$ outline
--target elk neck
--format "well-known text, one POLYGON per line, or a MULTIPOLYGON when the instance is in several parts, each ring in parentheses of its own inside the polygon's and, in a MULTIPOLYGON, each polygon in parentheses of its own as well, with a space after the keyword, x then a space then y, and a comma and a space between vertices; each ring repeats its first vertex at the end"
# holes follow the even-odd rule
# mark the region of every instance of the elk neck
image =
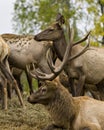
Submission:
POLYGON ((64 35, 61 36, 61 37, 53 42, 53 46, 58 57, 61 61, 62 61, 62 60, 64 56, 65 51, 67 46, 66 40, 64 35))
POLYGON ((48 105, 46 107, 53 118, 57 123, 58 118, 60 120, 61 118, 61 123, 64 122, 64 123, 68 121, 69 123, 70 121, 70 120, 74 115, 76 111, 75 109, 74 100, 72 96, 68 91, 69 90, 67 90, 59 83, 57 91, 54 93, 54 97, 52 101, 50 101, 48 105), (65 118, 62 117, 64 116, 65 118))

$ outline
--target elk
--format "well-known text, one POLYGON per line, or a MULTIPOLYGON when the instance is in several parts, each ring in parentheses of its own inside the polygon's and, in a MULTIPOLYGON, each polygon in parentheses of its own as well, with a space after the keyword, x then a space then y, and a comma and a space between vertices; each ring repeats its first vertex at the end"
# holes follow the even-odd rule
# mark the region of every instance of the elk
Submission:
POLYGON ((8 57, 10 52, 9 47, 6 42, 5 42, 1 36, 0 37, 0 86, 2 90, 3 94, 3 105, 4 109, 7 109, 7 82, 14 84, 14 87, 17 93, 19 99, 22 106, 24 106, 22 98, 20 92, 18 88, 18 86, 10 70, 8 61, 8 57))
POLYGON ((85 96, 76 97, 72 97, 71 93, 63 86, 62 86, 57 78, 51 81, 46 80, 39 89, 28 97, 28 102, 32 104, 43 104, 48 111, 51 116, 53 120, 53 123, 49 125, 45 128, 42 130, 54 130, 58 129, 65 130, 104 130, 104 122, 103 124, 104 118, 104 102, 102 101, 96 100, 92 98, 85 96))
MULTIPOLYGON (((68 44, 62 62, 58 67, 52 68, 53 69, 52 72, 56 71, 56 75, 55 73, 47 74, 43 72, 36 69, 36 73, 34 76, 31 72, 32 76, 38 77, 36 78, 38 79, 45 80, 40 88, 29 96, 28 98, 28 102, 34 104, 38 103, 41 104, 45 105, 46 108, 49 112, 54 122, 54 123, 46 127, 44 130, 55 130, 61 128, 59 129, 72 130, 103 130, 104 128, 103 120, 104 118, 104 112, 103 110, 104 102, 100 101, 98 101, 89 97, 84 96, 82 97, 72 97, 71 93, 60 83, 58 77, 56 79, 56 77, 63 69, 67 64, 68 60, 74 60, 75 57, 78 56, 84 52, 85 52, 88 47, 89 43, 89 41, 87 44, 82 51, 81 51, 76 54, 72 56, 70 54, 70 50, 72 46, 73 40, 73 35, 71 34, 70 40, 70 44, 68 44), (53 81, 48 81, 48 80, 52 80, 53 81), (100 108, 99 106, 100 104, 100 108)), ((50 62, 51 62, 51 60, 48 52, 47 57, 47 61, 50 62)))
MULTIPOLYGON (((64 69, 67 74, 69 78, 69 82, 70 82, 76 79, 78 81, 77 86, 73 86, 71 85, 72 92, 73 96, 77 96, 81 95, 82 90, 85 83, 88 84, 92 84, 97 86, 100 87, 99 83, 103 82, 104 78, 104 67, 103 69, 104 63, 104 54, 101 48, 101 54, 100 52, 100 48, 98 49, 94 48, 90 49, 84 53, 84 54, 68 63, 68 65, 64 69)), ((56 22, 49 27, 43 31, 36 35, 35 35, 34 39, 38 41, 44 40, 46 41, 51 40, 53 41, 53 45, 56 53, 59 59, 61 60, 63 59, 67 44, 66 43, 64 33, 61 22, 59 22, 65 19, 61 15, 59 20, 58 18, 59 21, 56 21, 56 22)), ((70 55, 76 55, 74 54, 78 53, 83 47, 77 43, 79 43, 79 41, 75 43, 72 48, 70 53, 72 54, 70 55)), ((51 68, 53 68, 55 67, 50 64, 51 68)), ((62 23, 64 24, 64 22, 62 23)), ((55 74, 55 71, 54 72, 55 74)))
POLYGON ((10 54, 8 59, 11 66, 12 67, 19 68, 17 69, 25 70, 25 71, 27 75, 28 83, 29 81, 30 93, 34 92, 33 91, 32 82, 32 80, 30 76, 27 72, 26 69, 26 65, 30 65, 33 66, 30 64, 35 64, 36 66, 41 68, 44 72, 50 73, 51 72, 49 67, 48 66, 46 59, 46 52, 51 46, 51 42, 47 42, 43 41, 41 42, 35 41, 33 38, 35 37, 32 35, 24 35, 8 34, 3 34, 1 35, 2 37, 7 43, 8 44, 11 51, 10 50, 10 54))

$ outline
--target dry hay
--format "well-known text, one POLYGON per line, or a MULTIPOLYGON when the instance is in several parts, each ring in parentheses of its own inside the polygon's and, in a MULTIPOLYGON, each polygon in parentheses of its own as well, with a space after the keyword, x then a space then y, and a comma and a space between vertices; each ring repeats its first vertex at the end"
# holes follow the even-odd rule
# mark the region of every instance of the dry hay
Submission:
POLYGON ((19 103, 18 99, 16 97, 12 97, 12 99, 8 101, 8 110, 2 110, 0 105, 0 130, 40 130, 46 126, 50 123, 52 122, 50 117, 48 113, 45 109, 43 105, 38 105, 40 104, 34 105, 33 105, 29 103, 26 101, 26 97, 24 98, 24 102, 26 107, 25 109, 20 106, 19 103))

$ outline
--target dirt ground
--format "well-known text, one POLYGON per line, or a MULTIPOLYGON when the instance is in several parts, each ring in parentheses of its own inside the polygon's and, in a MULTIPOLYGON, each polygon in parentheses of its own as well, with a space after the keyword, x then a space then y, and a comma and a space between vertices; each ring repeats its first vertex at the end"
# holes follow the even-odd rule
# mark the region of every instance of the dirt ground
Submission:
POLYGON ((11 100, 8 100, 8 110, 2 110, 0 105, 0 130, 39 130, 43 129, 46 126, 52 122, 52 121, 48 113, 43 105, 38 105, 40 104, 33 105, 27 102, 27 96, 24 96, 23 101, 24 99, 24 103, 26 107, 25 109, 20 106, 19 101, 16 95, 14 96, 13 96, 11 100))

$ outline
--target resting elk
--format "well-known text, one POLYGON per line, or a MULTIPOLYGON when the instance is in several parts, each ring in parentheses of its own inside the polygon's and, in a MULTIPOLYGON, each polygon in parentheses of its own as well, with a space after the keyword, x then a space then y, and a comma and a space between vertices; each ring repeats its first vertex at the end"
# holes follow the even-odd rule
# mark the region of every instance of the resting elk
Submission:
POLYGON ((3 105, 4 109, 7 109, 7 82, 11 83, 9 84, 14 84, 14 87, 17 93, 19 99, 22 106, 24 106, 20 91, 19 92, 18 86, 10 70, 9 64, 8 61, 8 57, 10 52, 9 47, 6 42, 5 42, 1 36, 0 37, 0 85, 2 92, 0 93, 4 96, 2 97, 3 99, 3 105))
POLYGON ((28 97, 28 99, 29 103, 34 104, 43 104, 48 111, 51 116, 53 120, 52 124, 49 125, 45 128, 42 130, 104 130, 104 102, 102 101, 96 100, 92 98, 85 96, 76 97, 72 97, 72 96, 67 89, 60 84, 57 79, 52 80, 54 81, 45 81, 39 89, 28 97))
MULTIPOLYGON (((74 96, 79 96, 81 94, 84 84, 84 83, 89 84, 98 85, 98 87, 100 87, 99 85, 104 79, 104 54, 101 48, 101 54, 100 52, 100 48, 98 49, 94 48, 90 49, 89 50, 79 57, 68 63, 67 67, 64 69, 68 76, 70 82, 77 78, 78 82, 76 87, 71 87, 73 95, 74 96), (75 88, 77 89, 74 89, 75 88)), ((60 18, 53 24, 49 27, 43 31, 36 35, 35 35, 34 39, 38 41, 44 40, 46 41, 51 40, 53 41, 53 45, 56 53, 59 59, 62 60, 66 49, 66 44, 67 46, 65 39, 64 32, 62 27, 62 23, 59 21, 64 21, 64 17, 61 15, 60 14, 60 18)), ((77 41, 75 45, 74 43, 70 53, 73 55, 77 53, 83 48, 83 47, 77 43, 80 43, 78 42, 77 41)), ((64 22, 63 23, 64 25, 64 22)))
POLYGON ((25 70, 25 71, 27 75, 28 80, 30 89, 30 93, 34 92, 33 91, 32 82, 32 80, 30 76, 27 72, 26 69, 26 65, 36 64, 37 67, 41 68, 45 73, 45 70, 48 74, 50 71, 50 70, 46 61, 46 56, 45 58, 46 52, 51 45, 51 42, 47 42, 43 41, 42 42, 38 42, 33 39, 34 36, 32 35, 23 35, 7 34, 1 34, 2 38, 6 41, 10 48, 9 62, 11 66, 19 69, 25 70))
MULTIPOLYGON (((86 130, 104 130, 104 111, 103 106, 104 108, 104 103, 103 101, 99 101, 86 96, 81 97, 74 97, 70 94, 68 90, 60 84, 59 79, 54 79, 57 75, 56 76, 53 72, 49 75, 37 70, 37 75, 36 73, 37 78, 45 80, 44 76, 48 76, 46 77, 50 79, 53 81, 50 81, 46 80, 38 90, 31 94, 28 98, 28 102, 32 104, 43 104, 46 108, 51 116, 53 120, 52 124, 49 125, 45 128, 43 130, 86 130)), ((72 42, 70 41, 71 44, 68 44, 63 60, 60 66, 53 68, 52 67, 52 72, 56 71, 54 72, 60 73, 67 64, 68 60, 69 59, 73 59, 69 52, 70 48, 71 48, 72 42)), ((51 62, 51 60, 48 55, 48 62, 51 62)))

